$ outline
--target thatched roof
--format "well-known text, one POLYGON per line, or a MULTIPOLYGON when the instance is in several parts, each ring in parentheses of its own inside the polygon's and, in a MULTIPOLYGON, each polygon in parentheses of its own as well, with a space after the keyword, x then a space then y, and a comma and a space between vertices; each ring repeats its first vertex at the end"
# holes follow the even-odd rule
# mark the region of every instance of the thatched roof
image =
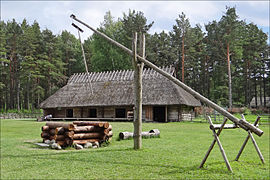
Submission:
MULTIPOLYGON (((261 105, 260 97, 257 97, 257 103, 257 107, 263 107, 264 105, 264 97, 262 97, 262 103, 261 105)), ((250 103, 251 108, 252 107, 256 107, 256 98, 254 97, 253 97, 250 103)), ((266 107, 268 107, 269 109, 270 105, 270 97, 266 97, 266 107)))
MULTIPOLYGON (((40 108, 74 107, 95 106, 115 106, 134 105, 134 93, 133 91, 134 87, 133 82, 134 70, 125 70, 123 71, 97 72, 93 72, 88 74, 84 73, 75 74, 71 76, 66 85, 40 104, 40 108)), ((176 105, 183 104, 189 106, 201 106, 200 102, 191 95, 181 88, 177 86, 169 80, 151 69, 144 69, 143 74, 143 105, 176 105)), ((170 74, 174 74, 174 68, 168 67, 163 69, 170 74)))

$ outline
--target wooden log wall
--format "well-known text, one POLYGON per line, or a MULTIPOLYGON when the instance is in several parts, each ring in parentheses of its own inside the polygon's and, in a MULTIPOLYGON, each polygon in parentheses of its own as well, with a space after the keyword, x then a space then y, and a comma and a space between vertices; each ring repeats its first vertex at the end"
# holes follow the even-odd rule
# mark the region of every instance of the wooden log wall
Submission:
POLYGON ((74 144, 85 144, 89 142, 90 143, 96 143, 100 144, 104 142, 109 142, 113 136, 112 127, 108 122, 101 122, 79 121, 75 121, 72 123, 68 123, 70 124, 59 122, 47 122, 45 126, 42 126, 41 130, 42 130, 41 136, 43 139, 43 143, 47 140, 53 140, 61 146, 70 146, 74 144))

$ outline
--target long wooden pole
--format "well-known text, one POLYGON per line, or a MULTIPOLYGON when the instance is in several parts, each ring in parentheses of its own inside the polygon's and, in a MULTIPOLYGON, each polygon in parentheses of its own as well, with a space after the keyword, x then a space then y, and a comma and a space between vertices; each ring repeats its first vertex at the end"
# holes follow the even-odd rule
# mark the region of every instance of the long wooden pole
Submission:
MULTIPOLYGON (((174 77, 170 74, 166 72, 159 68, 155 65, 144 58, 138 55, 137 54, 137 58, 146 65, 158 72, 175 83, 175 84, 179 86, 191 94, 202 102, 206 104, 217 111, 221 114, 229 119, 239 126, 247 131, 249 130, 259 136, 263 135, 263 131, 251 124, 243 120, 240 120, 227 111, 208 99, 197 92, 174 77)), ((132 56, 134 54, 131 50, 119 43, 110 38, 106 35, 96 30, 85 23, 76 18, 75 15, 71 15, 70 17, 80 23, 87 27, 97 34, 101 36, 113 44, 124 50, 126 52, 132 56)))
MULTIPOLYGON (((225 150, 223 148, 219 138, 217 134, 213 128, 212 130, 213 134, 218 145, 222 155, 226 164, 227 168, 230 172, 233 172, 229 162, 226 155, 225 150)), ((219 133, 221 133, 222 130, 225 125, 226 121, 227 120, 225 120, 220 129, 219 133)), ((211 118, 208 118, 210 125, 210 126, 214 126, 213 125, 211 118)))

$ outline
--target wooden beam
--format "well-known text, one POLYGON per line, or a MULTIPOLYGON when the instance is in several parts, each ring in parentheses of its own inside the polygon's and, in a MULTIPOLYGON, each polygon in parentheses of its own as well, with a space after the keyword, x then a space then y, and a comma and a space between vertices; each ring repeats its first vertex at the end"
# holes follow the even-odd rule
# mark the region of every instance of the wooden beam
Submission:
MULTIPOLYGON (((169 73, 161 69, 143 57, 140 56, 136 54, 138 60, 142 62, 146 65, 153 69, 167 78, 188 92, 196 98, 200 100, 202 102, 206 104, 220 113, 224 116, 238 125, 247 131, 249 130, 259 136, 263 134, 262 130, 249 123, 240 120, 224 109, 200 94, 174 77, 169 73)), ((134 56, 133 51, 132 51, 126 47, 112 39, 103 33, 100 32, 93 28, 87 24, 76 18, 76 16, 72 14, 70 17, 80 23, 87 27, 97 34, 101 36, 110 42, 123 50, 129 54, 129 55, 134 56)))

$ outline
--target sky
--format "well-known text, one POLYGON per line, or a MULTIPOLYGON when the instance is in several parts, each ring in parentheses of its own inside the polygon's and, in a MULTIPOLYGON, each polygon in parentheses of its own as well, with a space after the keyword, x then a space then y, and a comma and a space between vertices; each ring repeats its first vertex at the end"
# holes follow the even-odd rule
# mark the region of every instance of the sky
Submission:
MULTIPOLYGON (((117 20, 118 18, 122 18, 124 13, 128 14, 129 9, 143 12, 149 23, 154 22, 154 24, 150 30, 151 34, 163 31, 167 32, 171 31, 176 19, 181 12, 184 12, 189 20, 192 26, 199 24, 203 27, 206 24, 215 20, 219 21, 222 16, 226 11, 226 6, 235 7, 240 20, 244 20, 248 23, 252 22, 265 32, 269 34, 269 1, 197 1, 13 1, 1 0, 1 20, 10 21, 14 18, 20 24, 25 17, 29 24, 31 24, 36 20, 43 31, 46 27, 55 34, 60 34, 62 30, 67 30, 76 36, 78 36, 77 32, 71 24, 73 22, 69 15, 74 14, 76 17, 93 27, 97 29, 104 20, 104 16, 107 11, 111 11, 112 16, 117 20)), ((85 32, 81 35, 83 39, 87 39, 92 33, 91 31, 81 25, 80 26, 85 32)))

